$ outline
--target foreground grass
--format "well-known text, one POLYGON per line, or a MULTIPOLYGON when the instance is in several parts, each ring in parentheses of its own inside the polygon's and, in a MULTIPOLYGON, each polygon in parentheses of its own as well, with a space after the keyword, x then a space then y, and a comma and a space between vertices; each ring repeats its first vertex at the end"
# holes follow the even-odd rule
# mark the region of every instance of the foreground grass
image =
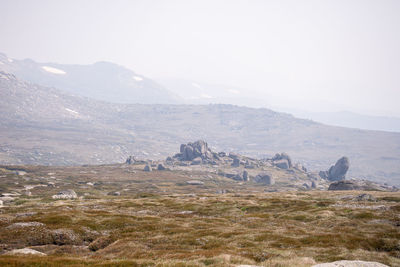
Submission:
POLYGON ((396 193, 376 193, 383 196, 376 202, 364 202, 352 208, 353 202, 340 200, 340 193, 311 192, 302 193, 227 194, 223 195, 208 194, 194 195, 151 195, 134 198, 114 197, 62 201, 48 201, 44 199, 29 199, 21 204, 5 208, 1 217, 0 244, 8 244, 8 248, 30 247, 51 255, 40 257, 0 256, 0 265, 9 266, 84 266, 88 265, 101 266, 230 266, 234 264, 254 264, 266 266, 293 266, 293 259, 307 267, 316 262, 326 262, 344 259, 357 259, 378 261, 393 266, 400 265, 400 234, 399 203, 394 201, 396 193), (61 243, 57 243, 50 233, 57 229, 72 230, 73 237, 66 235, 61 243), (45 225, 35 228, 24 227, 10 230, 10 225, 17 222, 39 222, 45 225), (16 216, 25 212, 35 212, 28 216, 16 216))

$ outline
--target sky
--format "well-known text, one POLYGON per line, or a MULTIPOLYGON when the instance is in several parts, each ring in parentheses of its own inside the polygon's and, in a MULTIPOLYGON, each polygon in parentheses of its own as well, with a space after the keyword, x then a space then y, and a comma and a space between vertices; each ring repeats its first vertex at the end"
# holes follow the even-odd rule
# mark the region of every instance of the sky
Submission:
POLYGON ((150 78, 172 78, 235 86, 243 89, 248 95, 264 100, 269 106, 281 106, 312 111, 334 111, 345 110, 375 115, 400 116, 400 1, 396 0, 302 0, 282 0, 276 1, 258 0, 202 0, 162 1, 148 0, 138 1, 66 0, 50 1, 36 0, 0 0, 0 51, 15 59, 31 58, 36 61, 77 64, 89 64, 99 61, 110 61, 127 67, 150 78))

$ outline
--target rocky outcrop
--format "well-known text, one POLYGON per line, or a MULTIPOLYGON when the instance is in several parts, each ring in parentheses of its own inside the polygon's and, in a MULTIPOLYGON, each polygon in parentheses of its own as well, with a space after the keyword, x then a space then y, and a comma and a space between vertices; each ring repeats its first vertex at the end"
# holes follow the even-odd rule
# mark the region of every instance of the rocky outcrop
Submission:
POLYGON ((333 167, 332 165, 328 171, 328 180, 333 181, 337 181, 344 180, 345 178, 345 176, 348 170, 350 165, 349 160, 347 157, 343 157, 339 159, 333 167))
POLYGON ((325 263, 313 265, 312 267, 388 267, 390 266, 381 263, 375 262, 371 262, 355 260, 356 261, 340 260, 342 261, 337 261, 329 263, 325 263))
POLYGON ((275 181, 271 175, 267 173, 259 173, 254 179, 254 181, 258 183, 267 185, 271 185, 275 184, 275 181))
POLYGON ((179 160, 186 161, 191 161, 194 159, 199 157, 203 160, 211 160, 213 159, 213 155, 212 150, 208 148, 208 144, 204 141, 202 140, 198 140, 198 141, 191 143, 191 142, 187 144, 181 144, 180 149, 180 153, 176 154, 173 158, 178 158, 179 160))
POLYGON ((33 249, 27 248, 24 248, 20 249, 15 249, 5 253, 4 255, 33 255, 42 256, 46 256, 46 254, 33 249))
POLYGON ((284 153, 278 153, 272 158, 273 164, 279 168, 284 169, 288 169, 293 167, 292 162, 292 161, 289 155, 283 152, 284 153))
POLYGON ((77 195, 75 191, 70 189, 66 190, 61 191, 55 195, 52 196, 53 199, 76 199, 77 197, 77 195))
POLYGON ((331 183, 328 189, 333 191, 350 190, 375 191, 395 191, 399 190, 396 187, 392 186, 383 185, 369 181, 365 180, 341 180, 343 181, 338 181, 331 183))

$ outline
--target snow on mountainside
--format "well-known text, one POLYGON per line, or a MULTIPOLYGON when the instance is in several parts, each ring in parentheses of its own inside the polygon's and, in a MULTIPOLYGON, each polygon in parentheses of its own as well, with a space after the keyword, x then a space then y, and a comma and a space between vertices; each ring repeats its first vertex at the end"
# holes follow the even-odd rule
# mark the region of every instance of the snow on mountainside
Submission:
POLYGON ((169 104, 180 103, 180 98, 152 80, 144 77, 124 67, 108 62, 99 62, 89 65, 72 65, 49 63, 38 63, 30 59, 18 60, 12 60, 5 55, 0 53, 0 70, 11 73, 24 80, 50 87, 55 87, 76 95, 88 97, 99 100, 121 103, 169 104))

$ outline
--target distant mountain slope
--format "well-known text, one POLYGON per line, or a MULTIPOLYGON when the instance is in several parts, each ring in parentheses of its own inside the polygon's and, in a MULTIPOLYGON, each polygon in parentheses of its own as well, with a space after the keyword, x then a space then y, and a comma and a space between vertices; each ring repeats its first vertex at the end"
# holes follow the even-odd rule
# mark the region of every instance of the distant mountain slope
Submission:
POLYGON ((285 108, 280 109, 285 112, 289 112, 297 117, 302 118, 309 119, 326 124, 331 125, 353 128, 384 131, 400 132, 400 118, 395 117, 381 116, 373 116, 361 114, 356 113, 347 111, 333 112, 313 112, 294 109, 285 108))
POLYGON ((10 74, 0 73, 0 164, 22 163, 27 164, 86 164, 122 162, 129 154, 144 158, 163 158, 176 152, 180 144, 199 139, 205 139, 215 150, 232 151, 251 156, 266 157, 282 151, 288 152, 294 159, 315 170, 325 170, 340 157, 344 155, 350 157, 351 165, 349 175, 400 185, 400 134, 384 132, 358 130, 324 125, 307 120, 299 119, 287 114, 274 112, 267 109, 257 109, 228 105, 135 105, 113 104, 70 95, 57 90, 25 82, 10 74))
POLYGON ((24 80, 50 87, 56 87, 72 94, 89 97, 94 99, 119 103, 143 103, 150 104, 167 103, 171 104, 180 102, 179 97, 170 92, 154 81, 136 73, 124 67, 108 62, 99 62, 89 65, 72 65, 49 63, 38 63, 30 59, 20 60, 10 59, 5 55, 0 53, 0 70, 11 73, 24 80))

